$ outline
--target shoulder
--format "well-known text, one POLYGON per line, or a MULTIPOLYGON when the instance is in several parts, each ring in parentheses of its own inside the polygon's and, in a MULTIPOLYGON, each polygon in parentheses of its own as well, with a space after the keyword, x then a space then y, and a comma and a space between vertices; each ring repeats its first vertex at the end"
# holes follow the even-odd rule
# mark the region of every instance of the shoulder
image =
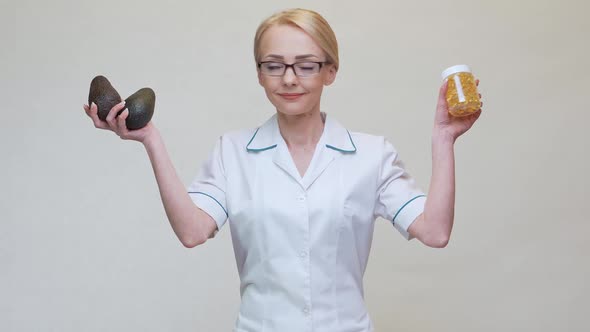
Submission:
POLYGON ((246 128, 244 129, 239 129, 230 131, 223 133, 220 137, 221 143, 224 145, 240 146, 245 148, 256 132, 257 128, 246 128))
POLYGON ((359 154, 364 155, 370 154, 379 156, 389 149, 394 149, 393 146, 385 136, 372 134, 361 132, 349 131, 350 136, 353 143, 356 147, 359 154))

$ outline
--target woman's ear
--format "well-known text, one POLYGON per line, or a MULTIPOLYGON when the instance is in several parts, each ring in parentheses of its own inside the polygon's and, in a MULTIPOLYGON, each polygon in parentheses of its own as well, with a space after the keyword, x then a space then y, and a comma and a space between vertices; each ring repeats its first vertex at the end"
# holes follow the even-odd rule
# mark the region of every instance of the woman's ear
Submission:
POLYGON ((336 77, 337 71, 337 70, 334 64, 328 64, 326 70, 327 71, 324 82, 324 85, 327 86, 331 85, 334 81, 336 77))

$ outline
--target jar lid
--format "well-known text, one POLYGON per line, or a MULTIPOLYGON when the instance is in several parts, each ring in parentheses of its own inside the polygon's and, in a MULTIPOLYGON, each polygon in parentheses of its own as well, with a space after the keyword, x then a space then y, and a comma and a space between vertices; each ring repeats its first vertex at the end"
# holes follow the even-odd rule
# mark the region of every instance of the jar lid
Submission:
POLYGON ((470 70, 469 66, 462 64, 463 65, 458 65, 452 66, 444 70, 441 75, 443 80, 449 76, 450 75, 461 72, 467 72, 471 73, 471 68, 470 70))

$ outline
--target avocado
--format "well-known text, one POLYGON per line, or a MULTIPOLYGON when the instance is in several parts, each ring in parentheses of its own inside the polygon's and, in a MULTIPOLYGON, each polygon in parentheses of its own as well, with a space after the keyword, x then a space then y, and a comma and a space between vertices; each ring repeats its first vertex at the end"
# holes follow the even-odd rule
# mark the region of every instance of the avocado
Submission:
POLYGON ((89 107, 93 101, 98 107, 98 115, 99 119, 105 121, 107 116, 109 112, 114 106, 122 101, 121 97, 111 84, 105 76, 99 75, 94 78, 91 82, 89 95, 88 100, 89 107))
POLYGON ((154 113, 155 99, 155 93, 151 88, 146 87, 139 90, 130 96, 125 101, 125 109, 129 109, 129 114, 126 120, 126 125, 129 130, 139 129, 145 126, 151 119, 154 113))

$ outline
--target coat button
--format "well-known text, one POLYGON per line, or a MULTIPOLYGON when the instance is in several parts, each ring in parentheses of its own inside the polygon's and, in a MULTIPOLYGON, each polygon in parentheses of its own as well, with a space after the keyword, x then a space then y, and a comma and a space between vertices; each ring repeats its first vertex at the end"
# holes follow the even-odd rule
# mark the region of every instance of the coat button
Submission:
POLYGON ((303 258, 305 258, 307 254, 306 251, 301 251, 300 253, 300 257, 303 258))

